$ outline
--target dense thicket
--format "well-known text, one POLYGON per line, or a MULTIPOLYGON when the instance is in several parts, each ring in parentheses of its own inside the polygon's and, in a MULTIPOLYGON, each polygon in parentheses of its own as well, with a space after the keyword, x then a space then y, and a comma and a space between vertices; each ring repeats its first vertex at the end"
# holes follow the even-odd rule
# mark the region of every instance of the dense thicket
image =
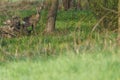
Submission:
POLYGON ((98 19, 103 19, 101 23, 101 26, 108 29, 113 30, 115 30, 117 27, 117 5, 118 7, 117 3, 118 5, 118 0, 89 0, 90 6, 90 8, 94 13, 98 19))
MULTIPOLYGON (((105 28, 111 30, 116 30, 117 28, 117 8, 118 0, 59 0, 59 9, 66 10, 66 9, 69 5, 69 9, 84 10, 91 10, 95 15, 98 20, 100 20, 102 21, 100 23, 100 25, 102 28, 103 29, 105 28), (72 3, 70 4, 68 4, 66 2, 72 3), (65 2, 65 3, 62 1, 67 1, 65 2), (102 20, 101 19, 104 19, 102 20)), ((41 0, 38 2, 42 1, 44 3, 44 7, 47 9, 49 9, 50 5, 52 0, 41 0)), ((37 0, 32 0, 33 1, 39 1, 37 0)), ((31 0, 27 0, 27 1, 31 1, 31 0)), ((25 5, 25 0, 24 3, 25 5)), ((16 9, 11 9, 14 10, 16 9)), ((2 10, 1 12, 3 12, 2 10)))

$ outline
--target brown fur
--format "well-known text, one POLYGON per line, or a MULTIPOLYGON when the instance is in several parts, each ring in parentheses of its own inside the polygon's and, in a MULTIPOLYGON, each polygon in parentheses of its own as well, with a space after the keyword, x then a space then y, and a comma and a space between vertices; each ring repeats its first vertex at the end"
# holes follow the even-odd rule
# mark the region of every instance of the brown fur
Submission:
POLYGON ((40 19, 40 15, 42 7, 38 7, 40 8, 36 8, 37 12, 37 13, 27 17, 23 18, 23 23, 24 21, 23 26, 23 27, 26 31, 28 29, 26 28, 31 26, 32 27, 32 31, 35 32, 35 28, 40 19))
POLYGON ((37 12, 37 13, 30 16, 26 17, 22 19, 20 17, 16 16, 12 17, 12 18, 5 21, 4 24, 4 25, 9 26, 14 29, 13 30, 15 33, 16 31, 22 33, 23 34, 27 34, 31 33, 31 31, 35 32, 35 28, 40 19, 40 16, 41 10, 43 6, 38 7, 40 8, 36 8, 37 12), (28 30, 27 28, 31 26, 32 28, 32 30, 28 30))

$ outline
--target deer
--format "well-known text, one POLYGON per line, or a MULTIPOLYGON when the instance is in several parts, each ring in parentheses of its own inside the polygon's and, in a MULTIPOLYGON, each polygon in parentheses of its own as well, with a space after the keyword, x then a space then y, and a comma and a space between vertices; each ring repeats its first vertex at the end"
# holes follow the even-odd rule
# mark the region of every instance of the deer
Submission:
POLYGON ((36 8, 36 12, 37 10, 36 14, 31 15, 24 18, 21 18, 17 16, 13 16, 12 19, 9 19, 4 22, 5 25, 9 25, 12 29, 13 26, 14 30, 15 31, 25 34, 23 33, 28 34, 29 34, 33 31, 35 34, 35 28, 40 19, 41 11, 43 7, 43 3, 41 6, 36 8), (28 30, 28 26, 29 28, 31 25, 32 29, 33 30, 28 30))
POLYGON ((40 19, 42 7, 44 6, 39 6, 41 7, 37 7, 36 10, 37 11, 36 14, 31 15, 22 19, 23 20, 22 23, 23 29, 27 31, 28 33, 32 33, 30 32, 33 31, 35 34, 35 28, 40 19), (27 30, 28 26, 29 28, 31 25, 32 29, 32 30, 27 30))

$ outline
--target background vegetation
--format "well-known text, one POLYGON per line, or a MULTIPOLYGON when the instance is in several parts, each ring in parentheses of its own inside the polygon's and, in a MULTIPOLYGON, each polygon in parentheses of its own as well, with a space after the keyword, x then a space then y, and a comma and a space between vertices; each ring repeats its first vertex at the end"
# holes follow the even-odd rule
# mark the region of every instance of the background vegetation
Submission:
MULTIPOLYGON (((58 13, 56 25, 56 30, 53 34, 49 35, 43 35, 43 31, 46 25, 47 14, 47 10, 43 10, 42 12, 41 19, 38 24, 36 29, 38 34, 39 35, 21 36, 23 37, 8 39, 4 38, 0 38, 0 80, 19 80, 23 79, 28 80, 26 79, 33 80, 42 79, 46 80, 50 79, 51 80, 67 80, 65 79, 74 80, 72 79, 79 80, 79 79, 86 80, 119 80, 120 78, 119 76, 120 72, 119 68, 120 66, 120 51, 118 48, 116 43, 117 31, 114 31, 112 27, 107 26, 107 28, 103 27, 104 26, 98 25, 94 30, 94 27, 104 15, 107 11, 103 9, 103 11, 101 5, 102 3, 98 5, 96 3, 100 3, 99 1, 103 1, 101 0, 93 1, 91 0, 93 4, 91 6, 90 4, 90 9, 84 10, 79 10, 71 9, 67 11, 65 11, 62 9, 58 11, 58 13), (96 4, 97 5, 97 7, 92 7, 96 4)), ((17 15, 21 17, 23 17, 31 15, 35 12, 36 2, 31 3, 27 3, 23 2, 22 3, 17 2, 16 4, 8 3, 2 4, 5 6, 4 7, 0 9, 2 11, 0 14, 0 21, 1 27, 3 22, 3 21, 9 18, 13 15, 17 15), (7 6, 5 4, 11 4, 7 6), (16 7, 12 7, 13 4, 16 7), (22 6, 25 5, 24 7, 22 6)), ((113 13, 110 13, 110 20, 107 16, 106 18, 110 23, 112 18, 114 21, 112 22, 115 27, 114 29, 117 29, 116 18, 118 17, 113 18, 112 16, 116 16, 113 11, 113 13)), ((111 0, 109 0, 107 5, 108 7, 106 8, 117 10, 116 1, 113 8, 111 0)))

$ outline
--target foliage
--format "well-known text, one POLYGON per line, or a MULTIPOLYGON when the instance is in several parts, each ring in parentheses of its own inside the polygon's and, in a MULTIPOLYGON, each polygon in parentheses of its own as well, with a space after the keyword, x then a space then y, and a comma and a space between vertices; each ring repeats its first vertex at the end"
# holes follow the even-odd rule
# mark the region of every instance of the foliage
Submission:
MULTIPOLYGON (((99 26, 92 32, 94 25, 99 21, 91 11, 82 11, 70 10, 68 11, 59 11, 58 13, 56 25, 56 30, 53 34, 49 35, 43 35, 43 31, 46 25, 47 13, 47 11, 42 11, 42 16, 36 29, 38 35, 23 36, 21 37, 9 39, 5 39, 0 38, 0 80, 32 80, 37 80, 41 79, 46 80, 77 80, 81 79, 82 80, 119 80, 120 68, 119 70, 120 64, 120 60, 119 55, 120 57, 120 51, 117 47, 116 40, 117 33, 112 31, 108 31, 107 29, 102 29, 101 31, 101 26, 99 26)), ((17 14, 21 17, 29 16, 30 15, 35 13, 35 9, 32 8, 32 10, 18 10, 17 14)), ((1 15, 0 22, 1 26, 4 20, 7 19, 5 16, 1 15)), ((15 14, 12 11, 11 14, 15 14)))
POLYGON ((33 59, 32 60, 28 58, 28 59, 21 60, 17 61, 10 61, 3 64, 0 64, 0 80, 24 80, 22 79, 31 80, 66 80, 80 80, 78 79, 85 80, 109 80, 119 80, 120 78, 119 73, 120 75, 120 68, 119 70, 120 64, 120 59, 119 57, 120 55, 113 52, 106 52, 104 51, 100 53, 98 51, 94 53, 92 53, 75 55, 75 54, 68 52, 70 53, 64 53, 68 55, 62 55, 58 57, 57 56, 51 57, 36 57, 33 59))
MULTIPOLYGON (((116 47, 115 41, 116 35, 117 34, 106 30, 105 30, 101 32, 99 29, 99 28, 100 27, 96 28, 95 32, 91 33, 92 30, 94 25, 97 22, 96 19, 93 14, 89 11, 77 11, 71 10, 66 12, 64 11, 59 11, 58 14, 56 26, 56 30, 53 34, 49 35, 43 35, 43 31, 45 27, 46 22, 46 18, 47 12, 45 11, 42 12, 42 18, 37 26, 37 31, 38 35, 34 36, 34 35, 29 36, 25 36, 17 38, 9 39, 0 39, 0 50, 1 60, 6 61, 6 60, 17 59, 27 57, 31 57, 45 55, 58 55, 64 53, 62 52, 67 52, 71 51, 78 54, 84 52, 97 50, 100 51, 108 49, 109 50, 114 50, 116 47)), ((20 12, 21 16, 26 16, 27 12, 28 13, 30 14, 29 10, 24 12, 20 12), (25 12, 26 14, 24 14, 25 12)))
POLYGON ((102 20, 101 25, 102 26, 105 28, 109 29, 110 30, 115 30, 117 27, 117 8, 118 0, 100 0, 94 1, 96 0, 91 0, 89 1, 91 9, 98 18, 99 19, 103 17, 103 16, 107 16, 102 20))

